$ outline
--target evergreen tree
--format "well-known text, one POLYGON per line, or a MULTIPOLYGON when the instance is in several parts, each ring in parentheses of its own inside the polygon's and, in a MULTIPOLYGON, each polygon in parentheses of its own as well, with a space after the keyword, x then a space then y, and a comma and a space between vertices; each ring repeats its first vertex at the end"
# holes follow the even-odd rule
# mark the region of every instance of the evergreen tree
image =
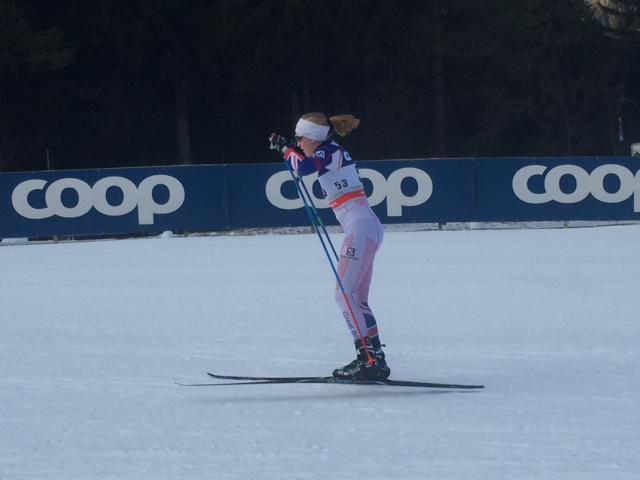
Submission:
POLYGON ((21 2, 21 8, 14 0, 0 0, 0 171, 20 169, 42 168, 46 167, 46 151, 59 140, 55 137, 52 119, 47 115, 46 104, 57 98, 56 73, 70 64, 76 50, 65 41, 63 32, 57 27, 41 28, 33 27, 41 19, 34 15, 30 19, 27 12, 34 7, 28 2, 21 2))

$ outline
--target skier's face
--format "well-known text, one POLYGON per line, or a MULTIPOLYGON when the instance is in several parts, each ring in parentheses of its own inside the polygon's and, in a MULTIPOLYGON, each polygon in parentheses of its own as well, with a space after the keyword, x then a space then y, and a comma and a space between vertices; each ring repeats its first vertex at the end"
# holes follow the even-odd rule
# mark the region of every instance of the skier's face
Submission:
POLYGON ((298 146, 303 150, 304 154, 308 157, 312 156, 315 151, 317 147, 321 142, 312 140, 306 137, 302 136, 297 136, 296 138, 298 146))

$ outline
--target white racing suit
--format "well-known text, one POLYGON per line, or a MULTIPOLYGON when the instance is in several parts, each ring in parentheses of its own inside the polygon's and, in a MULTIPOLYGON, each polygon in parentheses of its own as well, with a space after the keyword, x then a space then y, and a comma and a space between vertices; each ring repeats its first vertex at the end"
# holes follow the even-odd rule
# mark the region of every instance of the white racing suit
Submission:
POLYGON ((336 143, 327 139, 315 151, 312 157, 307 157, 291 147, 283 154, 293 169, 303 176, 318 172, 318 180, 335 215, 344 230, 345 236, 340 249, 337 270, 340 281, 336 283, 335 299, 355 341, 362 337, 370 337, 374 343, 379 343, 377 323, 368 302, 368 298, 375 256, 383 240, 383 228, 378 218, 370 207, 356 167, 346 151, 336 143), (340 288, 340 282, 344 291, 340 288))

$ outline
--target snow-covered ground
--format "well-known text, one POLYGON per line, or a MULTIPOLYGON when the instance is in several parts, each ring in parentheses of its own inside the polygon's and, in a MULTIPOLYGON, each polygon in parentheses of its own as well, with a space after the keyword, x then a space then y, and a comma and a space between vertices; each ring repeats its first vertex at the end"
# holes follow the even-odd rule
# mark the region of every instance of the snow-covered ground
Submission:
POLYGON ((333 301, 333 276, 317 238, 312 234, 286 235, 171 237, 109 241, 0 246, 0 478, 8 480, 185 479, 598 479, 637 479, 640 472, 640 225, 572 229, 389 232, 379 254, 370 301, 377 315, 394 379, 486 384, 484 391, 460 392, 399 388, 328 385, 277 385, 200 388, 178 386, 173 382, 207 382, 206 372, 273 375, 325 375, 353 358, 350 336, 333 301))

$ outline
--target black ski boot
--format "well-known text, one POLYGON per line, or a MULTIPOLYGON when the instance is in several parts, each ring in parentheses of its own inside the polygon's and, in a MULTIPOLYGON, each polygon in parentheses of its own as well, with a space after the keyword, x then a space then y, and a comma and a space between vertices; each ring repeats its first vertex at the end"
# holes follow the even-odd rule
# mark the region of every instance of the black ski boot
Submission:
POLYGON ((355 345, 357 356, 355 360, 344 366, 333 371, 333 377, 338 379, 351 380, 386 380, 390 374, 390 370, 385 359, 385 355, 379 342, 375 346, 371 341, 368 336, 365 340, 366 344, 366 350, 360 338, 356 340, 355 345), (373 365, 368 363, 369 359, 367 355, 367 350, 374 361, 373 365))

